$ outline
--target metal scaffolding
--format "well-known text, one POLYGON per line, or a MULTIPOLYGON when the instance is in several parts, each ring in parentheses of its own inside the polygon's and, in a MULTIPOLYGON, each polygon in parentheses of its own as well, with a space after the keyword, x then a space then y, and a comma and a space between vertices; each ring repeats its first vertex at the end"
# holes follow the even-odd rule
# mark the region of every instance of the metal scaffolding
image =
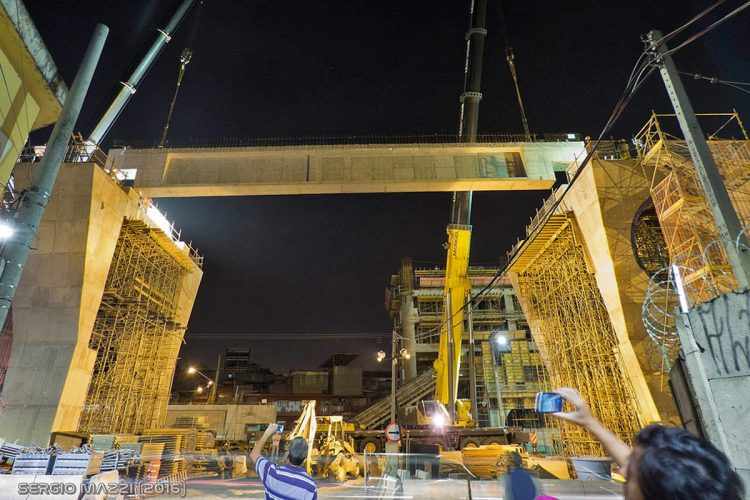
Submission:
MULTIPOLYGON (((650 183, 651 195, 672 263, 679 266, 688 300, 692 305, 704 302, 718 295, 735 289, 737 285, 719 236, 711 210, 706 200, 685 140, 666 128, 674 121, 674 116, 654 113, 635 138, 642 167, 650 183)), ((698 115, 705 120, 721 120, 719 129, 708 137, 708 144, 738 216, 746 228, 750 222, 750 142, 738 114, 734 113, 698 115), (735 133, 740 139, 733 138, 721 139, 718 134, 726 135, 735 133)))
POLYGON ((147 429, 160 427, 164 425, 176 360, 185 329, 175 321, 180 286, 187 269, 158 242, 165 238, 160 230, 149 227, 141 221, 125 219, 113 257, 89 346, 98 352, 93 373, 79 427, 82 432, 111 433, 139 433, 147 429))
MULTIPOLYGON (((593 414, 622 439, 628 443, 640 427, 636 402, 619 354, 618 341, 578 236, 576 224, 572 215, 554 215, 511 269, 517 273, 521 299, 535 340, 547 370, 549 380, 541 383, 546 387, 576 387, 589 403, 593 414)), ((601 456, 605 454, 600 444, 584 429, 550 418, 551 424, 559 427, 562 438, 557 452, 569 456, 601 456)))

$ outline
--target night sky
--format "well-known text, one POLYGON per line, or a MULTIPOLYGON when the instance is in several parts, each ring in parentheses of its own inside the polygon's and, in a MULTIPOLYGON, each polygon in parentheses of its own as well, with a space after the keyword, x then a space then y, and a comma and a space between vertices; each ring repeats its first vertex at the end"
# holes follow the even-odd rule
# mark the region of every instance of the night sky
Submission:
MULTIPOLYGON (((172 144, 221 143, 226 138, 414 135, 457 132, 458 95, 462 92, 467 2, 448 0, 313 1, 206 1, 169 135, 172 144)), ((206 257, 205 273, 181 357, 209 363, 225 345, 252 345, 256 362, 279 369, 316 367, 332 352, 361 352, 360 364, 368 367, 391 325, 383 307, 386 281, 407 254, 420 262, 443 265, 445 230, 451 202, 448 193, 416 194, 176 199, 158 201, 206 257), (373 339, 325 341, 258 341, 252 334, 313 333, 373 333, 373 339)), ((653 27, 668 33, 711 3, 706 1, 583 1, 507 0, 505 13, 532 132, 576 132, 597 136, 642 48, 640 36, 653 27)), ((179 3, 175 0, 149 1, 26 0, 26 5, 66 81, 70 84, 96 21, 112 29, 77 128, 87 135, 131 70, 179 3)), ((175 82, 179 55, 186 43, 192 20, 188 18, 165 50, 110 133, 106 143, 158 143, 175 82)), ((474 194, 472 263, 498 264, 546 193, 535 192, 474 194)), ((730 80, 750 81, 750 15, 747 11, 675 55, 680 69, 730 80)), ((490 0, 479 133, 522 131, 506 62, 497 0, 490 0)), ((661 82, 655 74, 637 95, 612 134, 628 139, 645 121, 650 110, 671 111, 661 82)), ((690 80, 685 82, 698 112, 739 110, 750 121, 750 96, 733 89, 690 80)), ((725 13, 742 2, 729 0, 720 10, 725 13)), ((46 141, 48 130, 31 137, 37 144, 46 141)))

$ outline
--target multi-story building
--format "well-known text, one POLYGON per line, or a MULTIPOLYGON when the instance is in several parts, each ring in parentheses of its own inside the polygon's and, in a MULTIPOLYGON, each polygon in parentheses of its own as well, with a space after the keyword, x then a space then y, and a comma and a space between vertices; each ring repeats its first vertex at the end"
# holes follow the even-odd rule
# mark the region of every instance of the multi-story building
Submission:
MULTIPOLYGON (((469 275, 473 296, 481 292, 471 311, 473 333, 475 340, 475 366, 477 385, 478 422, 482 426, 508 424, 526 426, 522 420, 533 415, 530 411, 534 406, 534 395, 541 389, 544 372, 541 360, 510 282, 504 277, 497 279, 488 290, 483 290, 494 278, 499 269, 488 267, 469 267, 469 275)), ((411 259, 404 259, 399 273, 391 276, 386 306, 395 323, 398 336, 403 339, 415 335, 414 351, 408 360, 401 360, 403 383, 431 367, 438 354, 440 328, 444 318, 444 268, 422 268, 412 265, 411 259)), ((469 398, 469 324, 463 342, 459 398, 469 398)))

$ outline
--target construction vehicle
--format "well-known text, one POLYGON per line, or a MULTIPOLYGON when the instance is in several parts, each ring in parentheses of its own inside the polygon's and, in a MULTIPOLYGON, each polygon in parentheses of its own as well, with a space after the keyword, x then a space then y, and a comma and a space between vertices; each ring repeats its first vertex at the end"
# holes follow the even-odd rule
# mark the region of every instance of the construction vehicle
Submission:
POLYGON ((354 425, 344 422, 343 416, 316 416, 315 409, 316 401, 312 400, 307 402, 292 431, 285 436, 288 441, 301 436, 309 443, 306 464, 308 473, 312 474, 314 468, 317 476, 325 478, 331 476, 340 481, 344 481, 350 477, 355 478, 359 476, 361 471, 360 462, 354 448, 354 442, 349 433, 354 430, 354 425))

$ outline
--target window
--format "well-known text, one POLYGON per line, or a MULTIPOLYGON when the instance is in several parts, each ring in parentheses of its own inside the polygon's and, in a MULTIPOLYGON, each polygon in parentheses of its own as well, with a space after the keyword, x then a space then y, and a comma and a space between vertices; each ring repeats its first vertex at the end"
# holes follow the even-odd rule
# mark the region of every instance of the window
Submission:
POLYGON ((537 382, 540 380, 542 367, 538 365, 534 365, 530 366, 523 366, 524 374, 524 378, 526 382, 537 382))

